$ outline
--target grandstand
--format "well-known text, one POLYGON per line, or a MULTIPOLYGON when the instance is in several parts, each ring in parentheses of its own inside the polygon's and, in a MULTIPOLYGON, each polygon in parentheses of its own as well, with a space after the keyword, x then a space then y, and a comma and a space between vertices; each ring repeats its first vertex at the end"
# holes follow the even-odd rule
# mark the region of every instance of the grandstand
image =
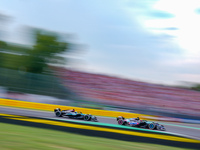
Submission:
POLYGON ((187 89, 167 86, 148 83, 119 78, 96 74, 87 73, 78 71, 74 71, 62 68, 57 69, 58 74, 63 80, 65 86, 77 92, 79 96, 83 97, 89 101, 93 101, 98 102, 109 105, 113 105, 119 106, 136 108, 143 109, 159 110, 168 112, 184 114, 191 115, 200 116, 200 92, 187 89))

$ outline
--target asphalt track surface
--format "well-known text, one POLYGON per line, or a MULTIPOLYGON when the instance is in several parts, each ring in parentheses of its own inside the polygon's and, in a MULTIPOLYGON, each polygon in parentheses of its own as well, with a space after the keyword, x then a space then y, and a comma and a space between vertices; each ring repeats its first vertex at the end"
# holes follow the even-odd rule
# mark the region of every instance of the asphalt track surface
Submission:
MULTIPOLYGON (((200 124, 190 124, 184 123, 166 122, 162 122, 158 121, 159 123, 164 125, 167 130, 162 132, 169 132, 175 134, 181 135, 185 137, 188 137, 194 139, 200 140, 200 124)), ((35 110, 24 109, 18 108, 8 107, 4 107, 0 106, 0 113, 7 114, 24 116, 35 117, 47 118, 52 119, 70 120, 74 120, 76 119, 63 118, 59 118, 55 116, 53 110, 52 112, 35 110)), ((106 123, 110 124, 117 125, 117 123, 116 118, 103 117, 97 116, 99 123, 106 123)), ((135 116, 134 116, 132 117, 137 117, 135 116)))

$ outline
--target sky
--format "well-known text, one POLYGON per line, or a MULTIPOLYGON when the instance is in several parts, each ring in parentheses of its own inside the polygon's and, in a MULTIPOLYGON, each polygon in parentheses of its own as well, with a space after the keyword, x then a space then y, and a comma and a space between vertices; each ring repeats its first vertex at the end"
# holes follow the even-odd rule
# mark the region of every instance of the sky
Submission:
POLYGON ((74 59, 66 66, 74 69, 89 72, 103 74, 137 80, 161 84, 175 85, 184 82, 196 82, 200 83, 200 9, 200 0, 27 0, 1 0, 0 5, 0 13, 4 14, 11 17, 10 21, 3 27, 6 32, 2 37, 8 41, 22 43, 29 43, 22 29, 23 26, 29 26, 47 29, 66 34, 73 35, 69 41, 82 45, 77 52, 66 56, 74 59))

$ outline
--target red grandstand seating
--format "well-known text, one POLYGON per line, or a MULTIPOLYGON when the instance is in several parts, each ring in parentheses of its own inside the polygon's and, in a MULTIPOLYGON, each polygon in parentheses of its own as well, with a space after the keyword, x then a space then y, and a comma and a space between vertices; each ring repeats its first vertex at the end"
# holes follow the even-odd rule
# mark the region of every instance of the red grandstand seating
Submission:
POLYGON ((103 75, 87 73, 76 71, 74 71, 62 68, 57 68, 58 74, 63 80, 64 85, 76 91, 79 95, 94 101, 100 101, 105 104, 125 106, 142 107, 150 107, 163 109, 170 111, 179 112, 183 113, 200 115, 200 92, 195 91, 187 89, 173 87, 142 82, 113 77, 103 75))

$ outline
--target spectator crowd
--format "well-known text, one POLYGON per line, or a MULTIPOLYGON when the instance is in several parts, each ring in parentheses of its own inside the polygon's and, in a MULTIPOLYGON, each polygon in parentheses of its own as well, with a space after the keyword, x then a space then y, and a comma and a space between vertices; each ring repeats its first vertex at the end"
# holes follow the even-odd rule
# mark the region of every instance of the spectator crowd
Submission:
POLYGON ((194 115, 200 115, 200 92, 187 89, 162 85, 148 83, 119 78, 96 74, 86 73, 78 71, 74 71, 62 68, 58 68, 60 69, 56 71, 60 74, 58 74, 63 80, 64 85, 69 88, 76 92, 80 96, 85 98, 89 101, 94 101, 99 102, 110 105, 116 105, 120 106, 137 108, 146 109, 159 109, 163 111, 167 111, 177 113, 187 114, 194 115))

